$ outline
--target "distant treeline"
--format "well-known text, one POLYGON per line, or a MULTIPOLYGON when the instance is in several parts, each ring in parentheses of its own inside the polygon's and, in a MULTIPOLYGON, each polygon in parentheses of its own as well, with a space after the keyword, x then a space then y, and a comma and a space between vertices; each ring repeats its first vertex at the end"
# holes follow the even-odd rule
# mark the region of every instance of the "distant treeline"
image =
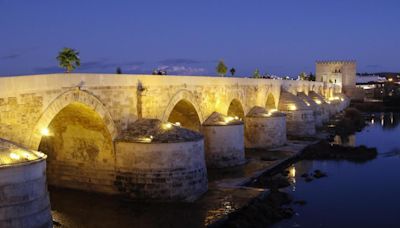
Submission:
POLYGON ((372 75, 383 77, 387 77, 400 75, 400 72, 385 72, 369 73, 365 72, 363 73, 357 73, 357 76, 374 76, 372 75))

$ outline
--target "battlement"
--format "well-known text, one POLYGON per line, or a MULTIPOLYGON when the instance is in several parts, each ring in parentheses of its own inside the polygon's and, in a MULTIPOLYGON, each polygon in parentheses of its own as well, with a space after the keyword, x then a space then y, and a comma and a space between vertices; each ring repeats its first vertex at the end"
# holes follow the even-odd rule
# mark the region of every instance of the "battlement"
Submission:
POLYGON ((316 64, 356 64, 356 60, 318 60, 317 59, 316 64))

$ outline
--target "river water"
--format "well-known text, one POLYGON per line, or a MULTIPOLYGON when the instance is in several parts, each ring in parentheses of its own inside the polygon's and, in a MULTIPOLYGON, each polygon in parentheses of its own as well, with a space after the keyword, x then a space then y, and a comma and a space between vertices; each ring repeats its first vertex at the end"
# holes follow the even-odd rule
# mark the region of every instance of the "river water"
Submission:
POLYGON ((368 115, 369 125, 360 132, 343 140, 336 140, 347 144, 368 146, 377 148, 379 154, 376 159, 363 163, 357 163, 346 161, 300 161, 291 168, 292 186, 286 189, 293 196, 294 200, 304 200, 307 204, 292 206, 296 213, 291 219, 281 221, 272 227, 400 227, 400 136, 399 113, 375 113, 368 115), (317 169, 327 172, 328 177, 314 180, 306 183, 300 175, 304 173, 310 173, 317 169))

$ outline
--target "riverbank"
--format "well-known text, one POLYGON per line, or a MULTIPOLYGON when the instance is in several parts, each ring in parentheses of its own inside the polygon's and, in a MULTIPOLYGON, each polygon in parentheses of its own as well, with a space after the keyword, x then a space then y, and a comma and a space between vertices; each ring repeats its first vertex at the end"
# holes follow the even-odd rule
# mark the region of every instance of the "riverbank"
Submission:
POLYGON ((285 146, 269 150, 246 150, 246 164, 233 168, 208 170, 209 184, 209 190, 198 200, 192 203, 152 203, 128 201, 117 197, 73 190, 50 187, 49 189, 52 207, 52 213, 55 227, 128 227, 135 223, 144 228, 149 227, 189 227, 198 228, 210 225, 223 220, 230 214, 239 210, 268 191, 264 188, 248 187, 247 185, 266 173, 278 172, 292 162, 306 146, 316 142, 315 141, 289 141, 285 146), (98 208, 102 210, 93 210, 93 207, 98 208))
MULTIPOLYGON (((251 200, 243 207, 227 215, 224 219, 213 224, 209 227, 247 227, 258 226, 263 227, 271 225, 283 219, 289 218, 294 215, 293 205, 303 205, 307 203, 303 200, 299 200, 293 201, 288 193, 279 191, 279 189, 286 188, 292 185, 291 181, 295 182, 296 169, 291 165, 302 160, 347 160, 357 162, 364 162, 376 158, 378 151, 374 148, 368 148, 364 146, 356 147, 336 145, 326 140, 339 132, 353 133, 362 129, 365 125, 363 116, 356 110, 349 108, 344 113, 340 113, 321 129, 322 134, 319 134, 319 140, 315 139, 293 157, 288 158, 277 165, 266 170, 251 181, 245 185, 254 188, 260 188, 265 190, 256 198, 251 200), (346 130, 343 130, 344 126, 348 126, 346 130)), ((306 172, 300 174, 304 182, 310 182, 327 176, 326 172, 317 169, 312 172, 306 172)))

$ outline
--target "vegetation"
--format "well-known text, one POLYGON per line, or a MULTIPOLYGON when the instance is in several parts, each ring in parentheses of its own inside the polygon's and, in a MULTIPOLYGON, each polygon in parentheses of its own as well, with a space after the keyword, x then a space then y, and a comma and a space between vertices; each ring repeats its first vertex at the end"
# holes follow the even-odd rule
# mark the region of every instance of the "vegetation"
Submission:
POLYGON ((299 75, 299 79, 302 80, 307 80, 307 74, 305 72, 301 72, 299 75))
POLYGON ((261 78, 261 75, 259 69, 258 68, 254 71, 253 76, 253 78, 261 78))
POLYGON ((167 71, 166 70, 154 69, 152 73, 152 75, 167 75, 167 71))
POLYGON ((56 59, 58 60, 59 64, 59 66, 65 69, 67 73, 69 73, 73 71, 75 68, 80 66, 80 63, 79 52, 73 49, 69 48, 63 48, 59 53, 56 59))
POLYGON ((223 60, 220 60, 216 68, 216 70, 218 74, 218 75, 222 76, 222 77, 226 75, 227 71, 227 69, 228 69, 223 60))
POLYGON ((309 73, 308 76, 305 72, 301 72, 298 77, 300 80, 313 81, 315 81, 315 75, 312 74, 314 73, 309 73))
POLYGON ((230 71, 230 72, 233 77, 236 71, 235 68, 231 68, 230 71))

